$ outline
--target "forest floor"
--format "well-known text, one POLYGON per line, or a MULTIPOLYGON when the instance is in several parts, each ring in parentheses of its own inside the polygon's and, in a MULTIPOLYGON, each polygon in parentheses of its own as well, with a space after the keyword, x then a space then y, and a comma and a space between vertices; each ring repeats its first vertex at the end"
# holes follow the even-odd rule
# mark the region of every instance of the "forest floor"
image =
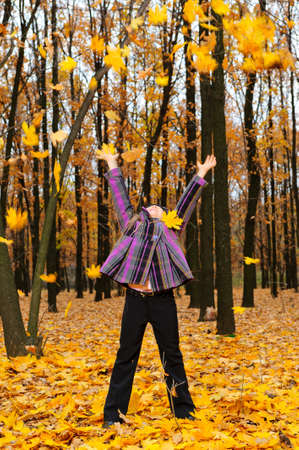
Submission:
MULTIPOLYGON (((236 315, 236 337, 220 337, 215 334, 215 322, 198 323, 198 310, 188 308, 188 297, 176 298, 179 315, 181 346, 192 396, 197 408, 194 421, 175 420, 169 410, 161 363, 151 328, 147 328, 135 379, 132 397, 125 424, 116 424, 108 430, 102 429, 103 407, 118 344, 123 298, 116 297, 95 303, 92 295, 87 294, 84 299, 76 299, 73 292, 60 294, 58 298, 59 314, 48 313, 44 291, 41 309, 41 334, 47 337, 43 358, 37 360, 34 355, 7 360, 2 339, 0 343, 0 448, 43 449, 53 448, 86 449, 168 450, 177 449, 268 449, 299 448, 298 397, 298 295, 291 291, 282 291, 277 299, 272 299, 268 290, 257 290, 255 296, 256 306, 236 315)), ((27 321, 29 300, 26 296, 21 301, 23 316, 27 321)), ((235 305, 241 305, 241 290, 234 290, 235 305)))

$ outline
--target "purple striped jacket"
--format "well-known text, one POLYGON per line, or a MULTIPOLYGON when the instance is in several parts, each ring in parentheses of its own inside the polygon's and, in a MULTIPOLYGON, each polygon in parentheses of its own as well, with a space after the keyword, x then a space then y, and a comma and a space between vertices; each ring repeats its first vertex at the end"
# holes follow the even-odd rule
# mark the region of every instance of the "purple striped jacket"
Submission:
MULTIPOLYGON (((206 181, 196 174, 189 183, 176 206, 177 215, 184 220, 179 231, 170 230, 160 219, 152 219, 146 209, 142 208, 140 215, 141 220, 136 222, 134 227, 123 234, 116 243, 108 257, 102 265, 100 271, 123 285, 134 284, 144 285, 148 277, 154 293, 176 287, 193 278, 193 276, 184 254, 178 242, 178 236, 186 225, 196 205, 206 181)), ((113 199, 121 229, 124 231, 128 222, 134 213, 120 168, 114 168, 104 175, 109 182, 112 192, 113 199)))

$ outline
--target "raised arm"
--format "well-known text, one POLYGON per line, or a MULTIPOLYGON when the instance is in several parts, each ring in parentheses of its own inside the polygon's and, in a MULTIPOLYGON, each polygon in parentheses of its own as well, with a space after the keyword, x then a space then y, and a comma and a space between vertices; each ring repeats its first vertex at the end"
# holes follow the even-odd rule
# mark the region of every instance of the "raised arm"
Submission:
POLYGON ((108 181, 111 188, 113 200, 117 215, 122 231, 125 229, 128 222, 133 215, 133 208, 130 202, 126 186, 120 169, 117 163, 118 154, 109 154, 103 153, 100 158, 105 160, 107 162, 109 170, 105 175, 105 177, 108 181))
POLYGON ((204 163, 202 165, 199 161, 197 165, 198 170, 197 173, 191 180, 185 189, 183 193, 176 206, 177 214, 183 221, 180 231, 183 231, 190 218, 192 213, 201 194, 203 187, 207 183, 204 178, 208 171, 216 166, 216 158, 212 155, 208 155, 204 163))

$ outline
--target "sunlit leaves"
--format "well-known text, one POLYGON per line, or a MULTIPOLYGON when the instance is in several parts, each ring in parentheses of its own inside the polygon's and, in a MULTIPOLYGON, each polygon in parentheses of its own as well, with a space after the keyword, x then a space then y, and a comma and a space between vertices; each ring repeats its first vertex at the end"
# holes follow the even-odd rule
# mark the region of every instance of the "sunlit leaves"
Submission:
POLYGON ((207 40, 200 45, 193 43, 189 43, 187 50, 189 57, 194 54, 195 56, 193 63, 194 66, 198 72, 203 74, 212 72, 216 69, 217 65, 216 60, 212 57, 210 53, 214 48, 216 44, 215 34, 213 32, 207 40))
POLYGON ((113 47, 107 46, 107 49, 108 53, 104 58, 104 62, 109 66, 110 66, 117 72, 125 71, 126 67, 124 61, 123 62, 123 57, 128 56, 128 50, 126 49, 121 49, 118 45, 117 47, 113 47))
POLYGON ((155 8, 156 9, 150 9, 148 15, 149 23, 153 25, 158 25, 167 22, 167 6, 165 5, 161 6, 163 7, 161 9, 157 4, 155 8))
POLYGON ((9 240, 1 236, 0 237, 0 243, 4 244, 9 246, 10 245, 13 243, 13 240, 9 240))
POLYGON ((28 221, 28 215, 27 211, 22 212, 20 209, 15 209, 11 207, 7 210, 6 221, 9 228, 14 231, 19 231, 23 229, 27 225, 28 221))
POLYGON ((209 20, 209 18, 204 14, 203 10, 200 5, 199 6, 198 0, 187 0, 187 1, 184 6, 184 11, 183 9, 184 14, 183 16, 186 21, 191 24, 195 21, 197 15, 200 22, 204 22, 209 20))
POLYGON ((77 62, 72 58, 68 56, 67 58, 59 63, 60 70, 63 72, 71 73, 77 66, 77 62))
POLYGON ((129 150, 121 154, 121 157, 127 162, 133 162, 140 158, 140 157, 144 151, 144 149, 142 148, 135 148, 137 149, 129 150))
POLYGON ((179 217, 178 218, 177 211, 175 210, 174 210, 167 212, 163 211, 162 217, 161 219, 167 227, 171 229, 172 228, 178 230, 181 228, 181 225, 183 221, 184 220, 179 217))
POLYGON ((115 111, 111 110, 106 110, 104 114, 105 114, 105 115, 108 119, 116 121, 120 121, 121 119, 117 113, 115 111))
POLYGON ((105 43, 103 38, 98 38, 100 37, 96 35, 92 37, 90 46, 91 50, 92 50, 98 54, 101 55, 103 54, 103 51, 105 47, 105 43))
POLYGON ((229 6, 221 0, 211 0, 211 6, 215 13, 221 16, 223 15, 227 15, 229 12, 229 6))
POLYGON ((26 135, 22 138, 23 144, 29 147, 38 146, 39 142, 39 140, 38 135, 37 135, 35 126, 33 125, 28 126, 26 122, 23 122, 22 127, 25 134, 26 135))
POLYGON ((99 265, 95 266, 93 263, 90 268, 86 268, 86 272, 87 276, 91 279, 95 279, 101 277, 100 268, 100 266, 99 265))
POLYGON ((57 274, 55 273, 51 273, 53 274, 44 274, 40 275, 40 279, 43 281, 47 282, 48 283, 55 283, 57 278, 57 274))

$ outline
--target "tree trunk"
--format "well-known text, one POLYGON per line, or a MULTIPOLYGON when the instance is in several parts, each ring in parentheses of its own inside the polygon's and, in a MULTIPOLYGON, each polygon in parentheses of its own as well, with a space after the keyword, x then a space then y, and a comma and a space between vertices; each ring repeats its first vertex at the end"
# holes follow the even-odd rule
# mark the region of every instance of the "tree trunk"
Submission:
POLYGON ((219 31, 216 32, 216 46, 214 52, 214 56, 218 64, 213 76, 213 105, 214 117, 213 124, 214 150, 217 161, 215 169, 215 228, 216 262, 217 294, 218 313, 217 318, 217 333, 223 335, 231 334, 235 332, 235 325, 233 311, 232 273, 231 266, 230 225, 229 205, 228 196, 228 159, 226 139, 225 105, 224 75, 222 66, 224 54, 222 19, 219 15, 215 15, 217 22, 220 26, 219 31))

